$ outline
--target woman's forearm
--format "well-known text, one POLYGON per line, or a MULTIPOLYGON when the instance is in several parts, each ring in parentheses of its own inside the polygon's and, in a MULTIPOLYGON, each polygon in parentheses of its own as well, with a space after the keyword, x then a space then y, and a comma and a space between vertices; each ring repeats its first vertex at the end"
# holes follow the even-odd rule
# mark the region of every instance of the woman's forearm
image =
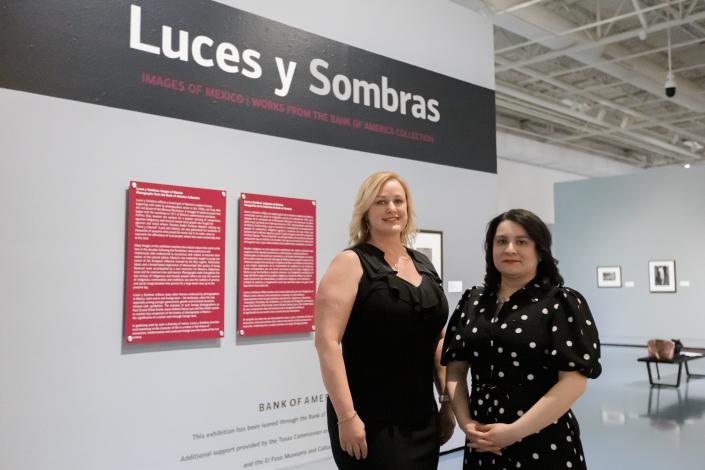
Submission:
POLYGON ((468 364, 465 362, 450 362, 446 368, 446 376, 447 393, 450 398, 452 409, 461 428, 471 420, 469 405, 469 397, 467 383, 468 364))
POLYGON ((446 367, 441 364, 442 347, 444 340, 444 332, 442 331, 435 350, 434 355, 434 382, 439 396, 442 395, 447 394, 446 385, 446 367))
POLYGON ((347 379, 346 370, 339 344, 335 340, 317 339, 316 344, 322 377, 324 384, 339 420, 343 420, 352 416, 355 414, 354 406, 347 379))
POLYGON ((513 424, 521 438, 531 435, 540 431, 557 420, 568 411, 575 402, 585 391, 587 378, 577 372, 560 372, 559 379, 557 383, 540 399, 513 424))

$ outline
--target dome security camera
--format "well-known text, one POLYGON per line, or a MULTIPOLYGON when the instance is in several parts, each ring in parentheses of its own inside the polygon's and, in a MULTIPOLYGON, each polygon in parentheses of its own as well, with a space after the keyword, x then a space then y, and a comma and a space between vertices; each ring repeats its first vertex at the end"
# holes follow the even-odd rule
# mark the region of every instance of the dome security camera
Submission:
POLYGON ((673 76, 672 72, 669 71, 667 75, 666 80, 664 84, 665 93, 668 98, 672 98, 676 94, 677 86, 673 76))

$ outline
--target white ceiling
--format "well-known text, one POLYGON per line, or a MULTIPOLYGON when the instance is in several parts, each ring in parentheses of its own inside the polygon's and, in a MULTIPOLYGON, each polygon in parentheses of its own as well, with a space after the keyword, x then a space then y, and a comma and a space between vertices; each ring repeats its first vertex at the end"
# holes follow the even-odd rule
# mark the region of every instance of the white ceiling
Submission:
POLYGON ((452 0, 491 17, 494 23, 497 114, 497 131, 604 157, 641 168, 674 164, 697 163, 705 160, 705 20, 705 0, 452 0), (669 68, 669 35, 671 44, 671 68, 677 86, 675 96, 667 99, 664 88, 669 68))

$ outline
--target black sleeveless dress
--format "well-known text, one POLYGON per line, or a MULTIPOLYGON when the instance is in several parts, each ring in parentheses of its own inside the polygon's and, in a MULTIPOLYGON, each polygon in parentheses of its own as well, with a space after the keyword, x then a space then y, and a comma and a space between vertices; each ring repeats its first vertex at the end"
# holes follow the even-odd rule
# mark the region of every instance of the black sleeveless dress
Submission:
POLYGON ((333 455, 339 469, 410 470, 435 470, 438 464, 439 440, 436 425, 437 408, 433 391, 434 355, 440 333, 448 318, 448 304, 443 292, 441 280, 427 257, 416 251, 407 249, 422 279, 421 284, 417 287, 397 276, 395 271, 385 261, 383 252, 370 244, 364 243, 350 249, 360 257, 363 272, 356 297, 342 341, 342 351, 354 406, 365 425, 368 445, 368 457, 358 461, 341 449, 335 412, 328 400, 328 425, 333 455))

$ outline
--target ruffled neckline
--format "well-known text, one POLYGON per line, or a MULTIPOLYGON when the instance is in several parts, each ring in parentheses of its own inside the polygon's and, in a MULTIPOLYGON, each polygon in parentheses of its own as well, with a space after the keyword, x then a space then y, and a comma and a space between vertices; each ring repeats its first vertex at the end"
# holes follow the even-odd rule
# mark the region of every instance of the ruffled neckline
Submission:
MULTIPOLYGON (((553 288, 556 287, 545 280, 536 276, 523 287, 514 292, 509 298, 509 299, 513 300, 516 296, 525 295, 532 297, 540 297, 553 288)), ((484 286, 483 295, 487 296, 496 297, 498 292, 494 289, 490 289, 484 286)))
POLYGON ((370 243, 364 243, 355 247, 366 254, 365 258, 371 270, 370 275, 370 281, 385 280, 393 296, 398 296, 398 298, 414 306, 416 310, 424 310, 432 309, 442 302, 442 295, 441 280, 433 270, 427 266, 425 261, 417 251, 404 247, 412 260, 417 271, 423 277, 418 287, 398 276, 396 271, 384 260, 384 252, 370 243))

